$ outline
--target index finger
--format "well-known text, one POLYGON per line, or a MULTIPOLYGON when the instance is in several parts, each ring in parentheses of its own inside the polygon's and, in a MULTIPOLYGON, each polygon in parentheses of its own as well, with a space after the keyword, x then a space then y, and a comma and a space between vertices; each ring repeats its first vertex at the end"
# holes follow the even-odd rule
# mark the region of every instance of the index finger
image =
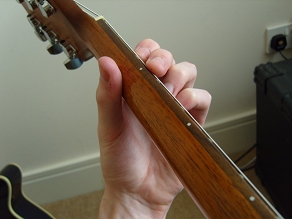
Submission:
POLYGON ((160 48, 160 45, 158 43, 151 39, 146 39, 137 44, 135 51, 139 57, 140 57, 143 62, 146 62, 150 55, 153 51, 160 48))

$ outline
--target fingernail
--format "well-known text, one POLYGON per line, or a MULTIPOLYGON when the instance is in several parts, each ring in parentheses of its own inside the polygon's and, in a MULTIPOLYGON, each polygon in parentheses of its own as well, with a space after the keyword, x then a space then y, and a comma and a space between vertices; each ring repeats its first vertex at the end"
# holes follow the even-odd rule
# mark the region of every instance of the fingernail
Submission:
POLYGON ((169 93, 173 93, 174 89, 173 83, 172 85, 170 82, 167 82, 164 84, 166 88, 171 92, 169 93))
POLYGON ((158 56, 156 57, 155 57, 151 59, 147 60, 153 62, 154 62, 162 66, 166 65, 165 64, 164 58, 163 60, 162 58, 158 56))

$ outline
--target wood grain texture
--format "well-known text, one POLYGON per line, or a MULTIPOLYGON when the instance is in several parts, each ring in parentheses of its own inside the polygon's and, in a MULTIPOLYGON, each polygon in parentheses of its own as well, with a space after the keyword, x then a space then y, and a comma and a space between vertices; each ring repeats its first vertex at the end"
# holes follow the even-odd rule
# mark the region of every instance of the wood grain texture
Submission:
MULTIPOLYGON (((195 202, 207 218, 266 218, 276 218, 280 217, 262 198, 242 174, 198 124, 181 106, 171 94, 162 86, 160 81, 147 70, 144 64, 137 56, 123 41, 104 19, 96 21, 87 15, 71 0, 49 1, 56 8, 56 13, 51 17, 43 22, 54 30, 60 38, 69 41, 78 51, 81 58, 85 60, 86 54, 89 50, 95 57, 108 56, 114 59, 122 72, 123 78, 123 96, 130 107, 156 144, 163 155, 172 167, 195 202), (253 197, 253 202, 249 199, 253 197)), ((39 16, 37 12, 32 12, 39 16)))

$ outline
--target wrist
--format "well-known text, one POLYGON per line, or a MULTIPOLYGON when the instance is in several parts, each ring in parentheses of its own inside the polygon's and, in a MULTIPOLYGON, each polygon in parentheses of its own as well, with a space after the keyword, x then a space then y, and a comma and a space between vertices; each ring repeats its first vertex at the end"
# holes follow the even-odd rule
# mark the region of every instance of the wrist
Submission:
POLYGON ((98 219, 120 219, 124 218, 133 219, 165 219, 170 206, 161 205, 157 205, 154 203, 149 203, 138 196, 125 193, 121 192, 112 192, 105 189, 101 202, 99 211, 99 215, 98 219))

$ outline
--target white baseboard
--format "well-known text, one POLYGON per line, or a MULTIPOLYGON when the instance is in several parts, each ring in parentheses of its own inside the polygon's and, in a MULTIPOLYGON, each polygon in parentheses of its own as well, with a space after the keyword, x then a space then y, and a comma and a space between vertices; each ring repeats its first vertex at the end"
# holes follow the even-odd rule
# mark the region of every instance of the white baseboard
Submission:
POLYGON ((230 154, 246 150, 253 146, 256 142, 256 112, 257 111, 253 110, 248 112, 231 117, 214 122, 215 123, 206 124, 205 128, 208 133, 225 152, 226 154, 230 154))
POLYGON ((56 165, 47 169, 41 170, 41 169, 36 172, 32 173, 26 173, 23 177, 23 190, 27 197, 40 205, 57 201, 64 199, 73 197, 84 194, 103 189, 104 185, 103 180, 99 159, 100 155, 97 153, 92 155, 73 160, 56 165))
MULTIPOLYGON (((31 199, 39 204, 44 204, 84 194, 94 191, 103 189, 103 181, 99 158, 99 153, 80 158, 76 160, 61 163, 47 169, 39 170, 36 172, 26 173, 24 177, 23 189, 26 195, 31 199)), ((233 153, 245 150, 252 146, 255 142, 255 110, 247 113, 213 123, 206 124, 206 130, 210 135, 227 154, 233 153)))

